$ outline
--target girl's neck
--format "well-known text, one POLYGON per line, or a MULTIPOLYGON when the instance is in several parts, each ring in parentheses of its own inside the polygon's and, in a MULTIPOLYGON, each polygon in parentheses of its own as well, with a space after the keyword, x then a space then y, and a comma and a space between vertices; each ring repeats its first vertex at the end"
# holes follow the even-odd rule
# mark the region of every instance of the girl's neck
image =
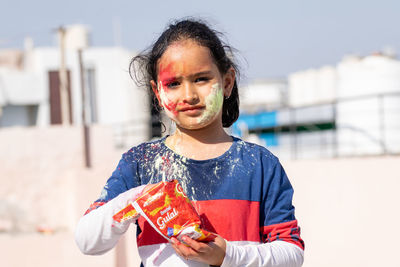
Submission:
POLYGON ((176 132, 166 139, 166 145, 175 152, 183 156, 194 159, 201 160, 213 158, 220 156, 228 150, 232 142, 232 137, 227 134, 221 125, 210 125, 207 127, 195 130, 192 130, 181 128, 177 125, 176 132))

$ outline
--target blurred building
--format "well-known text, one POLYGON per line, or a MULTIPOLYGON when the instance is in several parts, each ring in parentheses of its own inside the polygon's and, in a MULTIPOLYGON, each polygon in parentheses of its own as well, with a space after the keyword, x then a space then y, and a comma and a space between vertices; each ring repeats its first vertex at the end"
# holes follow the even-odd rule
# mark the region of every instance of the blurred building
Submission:
POLYGON ((267 79, 265 80, 257 80, 251 83, 251 84, 240 89, 240 97, 241 103, 240 108, 244 110, 249 113, 255 113, 259 111, 271 110, 279 108, 287 105, 287 84, 286 79, 267 79))
POLYGON ((267 146, 271 150, 283 158, 309 158, 366 155, 400 154, 400 62, 392 55, 378 53, 364 57, 347 56, 335 66, 325 66, 318 69, 310 69, 290 74, 286 86, 283 80, 279 85, 270 82, 252 84, 247 87, 242 98, 242 108, 240 117, 233 127, 234 134, 267 146))
MULTIPOLYGON (((91 124, 111 125, 115 130, 117 141, 122 147, 126 143, 135 143, 139 140, 148 139, 150 130, 149 124, 151 112, 148 96, 144 89, 139 89, 129 77, 129 63, 134 53, 121 47, 91 47, 89 41, 90 33, 88 28, 82 25, 74 25, 66 27, 63 42, 65 67, 67 80, 69 124, 78 125, 82 123, 82 99, 80 63, 77 50, 82 49, 83 76, 86 99, 84 104, 86 112, 86 121, 91 124)), ((62 51, 59 46, 49 47, 35 47, 32 40, 26 38, 24 50, 0 50, 0 127, 21 126, 44 126, 62 123, 62 112, 60 94, 60 66, 62 51)))

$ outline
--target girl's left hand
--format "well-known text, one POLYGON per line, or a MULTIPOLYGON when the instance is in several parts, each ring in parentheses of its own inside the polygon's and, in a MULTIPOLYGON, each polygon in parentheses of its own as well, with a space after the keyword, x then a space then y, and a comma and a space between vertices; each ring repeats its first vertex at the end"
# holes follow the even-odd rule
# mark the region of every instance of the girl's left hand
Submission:
POLYGON ((226 242, 221 236, 217 236, 214 241, 207 243, 199 242, 192 239, 186 236, 181 239, 188 245, 183 244, 177 239, 175 237, 171 238, 171 242, 172 246, 175 250, 178 255, 187 260, 192 260, 202 262, 207 264, 212 265, 220 266, 223 262, 225 256, 226 246, 226 242))

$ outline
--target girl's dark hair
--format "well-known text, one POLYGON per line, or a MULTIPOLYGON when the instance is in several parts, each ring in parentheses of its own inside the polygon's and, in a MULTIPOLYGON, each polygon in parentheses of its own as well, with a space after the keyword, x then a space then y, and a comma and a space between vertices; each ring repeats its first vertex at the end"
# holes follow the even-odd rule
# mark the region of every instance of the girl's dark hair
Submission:
MULTIPOLYGON (((157 81, 157 65, 159 60, 170 45, 175 42, 182 40, 189 39, 195 41, 200 45, 206 47, 210 50, 213 59, 221 74, 225 74, 231 67, 235 69, 236 77, 239 77, 239 70, 233 59, 233 48, 223 43, 219 37, 222 34, 212 29, 204 22, 198 20, 188 19, 184 19, 170 24, 153 45, 148 49, 133 58, 130 63, 130 74, 139 86, 146 86, 149 90, 155 103, 157 103, 156 97, 151 87, 150 80, 157 81)), ((239 115, 239 99, 237 78, 235 78, 233 89, 229 98, 225 98, 223 104, 222 119, 223 127, 229 127, 236 121, 239 115)))

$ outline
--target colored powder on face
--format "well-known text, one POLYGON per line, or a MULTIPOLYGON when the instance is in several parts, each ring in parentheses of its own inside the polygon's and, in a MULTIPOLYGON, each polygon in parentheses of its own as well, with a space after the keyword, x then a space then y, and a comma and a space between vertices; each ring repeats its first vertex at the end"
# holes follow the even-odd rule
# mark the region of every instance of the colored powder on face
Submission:
POLYGON ((202 123, 206 122, 214 117, 221 110, 223 103, 223 91, 218 82, 212 86, 212 90, 210 94, 205 98, 206 109, 202 115, 198 120, 198 123, 202 123))
POLYGON ((161 65, 160 69, 161 69, 158 76, 158 80, 164 83, 164 84, 171 80, 172 78, 173 80, 175 75, 174 72, 172 71, 173 65, 173 63, 170 63, 164 68, 163 69, 161 65))
POLYGON ((168 90, 168 88, 164 88, 163 84, 167 84, 171 81, 175 79, 175 75, 173 71, 172 70, 173 66, 174 66, 172 62, 165 67, 160 66, 160 71, 158 77, 159 82, 158 89, 160 96, 162 106, 166 109, 166 112, 168 116, 172 119, 179 113, 175 110, 177 105, 170 100, 167 96, 168 90), (173 117, 169 116, 171 115, 175 115, 173 117))
POLYGON ((165 88, 164 88, 162 83, 160 80, 158 88, 161 104, 166 110, 167 115, 172 119, 175 118, 178 113, 176 109, 177 105, 168 99, 167 94, 165 88))

